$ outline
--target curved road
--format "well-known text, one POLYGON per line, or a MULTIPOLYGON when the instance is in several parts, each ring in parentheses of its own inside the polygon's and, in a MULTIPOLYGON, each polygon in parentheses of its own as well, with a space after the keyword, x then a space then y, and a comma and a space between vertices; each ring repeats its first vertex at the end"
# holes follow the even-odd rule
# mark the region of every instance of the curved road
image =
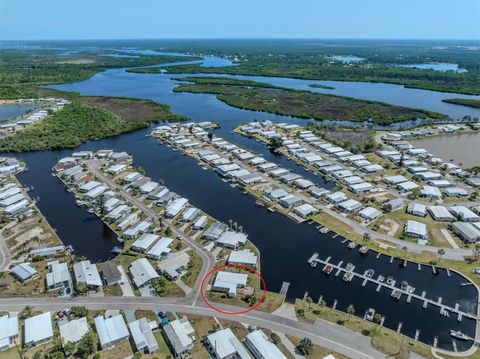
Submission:
POLYGON ((11 256, 7 245, 6 244, 4 237, 0 234, 0 272, 7 269, 10 264, 11 256))

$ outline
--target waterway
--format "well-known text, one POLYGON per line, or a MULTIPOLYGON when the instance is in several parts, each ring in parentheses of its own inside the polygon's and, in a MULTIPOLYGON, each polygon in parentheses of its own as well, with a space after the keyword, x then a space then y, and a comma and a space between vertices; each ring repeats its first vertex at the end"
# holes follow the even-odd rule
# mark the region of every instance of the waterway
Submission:
POLYGON ((463 73, 468 71, 465 69, 460 68, 458 64, 450 63, 424 63, 422 64, 416 64, 398 65, 401 67, 413 68, 418 69, 426 69, 438 71, 443 72, 449 71, 453 71, 459 73, 463 73))
POLYGON ((40 104, 6 104, 4 105, 0 105, 0 123, 8 122, 14 119, 40 107, 40 104))
POLYGON ((416 147, 424 148, 447 161, 453 160, 452 162, 464 168, 468 168, 480 165, 480 133, 463 133, 461 134, 456 134, 433 136, 426 137, 419 139, 413 139, 408 141, 416 147))
MULTIPOLYGON (((389 258, 382 256, 377 260, 372 252, 365 257, 349 249, 336 238, 318 233, 313 225, 295 223, 286 217, 255 206, 253 198, 221 181, 216 174, 202 169, 194 160, 159 143, 151 137, 146 137, 150 129, 83 144, 77 149, 94 150, 109 148, 132 153, 136 165, 141 165, 154 180, 164 179, 167 186, 189 199, 192 204, 223 222, 233 219, 244 227, 250 239, 261 251, 262 271, 268 290, 279 291, 284 280, 291 283, 288 294, 288 301, 303 297, 306 291, 315 302, 322 295, 330 307, 338 299, 337 309, 345 310, 352 303, 360 317, 371 306, 386 317, 385 326, 395 329, 403 321, 402 332, 413 337, 416 329, 420 329, 420 340, 433 345, 434 336, 439 337, 438 346, 452 350, 452 343, 447 331, 454 328, 474 337, 475 321, 465 319, 459 324, 453 314, 450 318, 440 317, 438 308, 430 306, 424 310, 421 302, 414 300, 407 305, 404 296, 398 304, 390 298, 388 290, 376 293, 374 285, 361 286, 359 279, 347 284, 334 276, 326 277, 321 271, 321 266, 315 269, 308 266, 307 259, 315 252, 319 252, 322 259, 332 256, 332 263, 341 261, 354 263, 360 273, 372 267, 376 274, 393 275, 398 281, 407 280, 421 293, 424 289, 430 299, 443 298, 443 303, 452 306, 459 302, 461 310, 476 313, 477 293, 473 286, 460 286, 466 280, 453 272, 449 278, 443 270, 435 277, 427 266, 418 272, 416 265, 410 264, 405 268, 399 266, 399 260, 389 263, 389 258)), ((218 101, 215 96, 206 94, 173 93, 172 89, 176 82, 170 75, 126 73, 122 68, 99 73, 87 81, 55 86, 60 89, 79 92, 83 94, 125 96, 150 99, 169 104, 174 112, 185 115, 196 121, 214 120, 222 125, 217 134, 262 154, 268 160, 279 163, 315 180, 318 185, 331 188, 333 184, 312 175, 284 157, 272 155, 261 143, 230 132, 238 123, 259 119, 303 124, 305 120, 237 109, 218 101)), ((51 167, 62 157, 71 154, 71 150, 24 153, 19 156, 27 163, 28 170, 18 176, 23 185, 33 186, 32 195, 40 198, 39 207, 65 244, 72 244, 79 255, 84 255, 95 262, 111 257, 110 250, 117 242, 114 234, 97 218, 81 207, 76 207, 74 198, 57 178, 50 175, 51 167)), ((414 102, 416 90, 396 86, 404 91, 401 97, 393 95, 392 102, 410 97, 414 102)), ((426 104, 438 104, 438 93, 434 93, 426 104)), ((266 78, 270 81, 299 81, 292 79, 266 78)), ((458 349, 466 349, 470 344, 458 342, 458 349)), ((373 85, 380 85, 378 92, 382 92, 384 84, 364 84, 367 88, 373 85)), ((313 82, 305 81, 299 87, 313 82)))

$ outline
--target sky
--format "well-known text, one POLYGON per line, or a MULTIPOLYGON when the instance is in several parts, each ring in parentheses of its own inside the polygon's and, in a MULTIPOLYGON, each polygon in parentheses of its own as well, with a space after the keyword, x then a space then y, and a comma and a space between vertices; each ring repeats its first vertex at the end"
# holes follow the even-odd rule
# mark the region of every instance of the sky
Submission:
POLYGON ((108 39, 217 38, 335 38, 430 39, 480 39, 480 0, 169 0, 0 0, 0 40, 108 39))

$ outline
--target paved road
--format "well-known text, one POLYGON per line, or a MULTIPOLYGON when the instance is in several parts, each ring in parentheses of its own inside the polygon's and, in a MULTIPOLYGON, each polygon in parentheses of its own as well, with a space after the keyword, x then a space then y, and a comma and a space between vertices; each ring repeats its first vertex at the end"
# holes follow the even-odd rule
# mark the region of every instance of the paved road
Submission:
MULTIPOLYGON (((165 299, 141 297, 130 298, 124 297, 104 297, 100 298, 78 297, 72 299, 50 298, 35 298, 34 309, 39 310, 58 310, 75 305, 81 305, 93 310, 112 310, 116 309, 131 310, 139 309, 156 311, 160 310, 216 317, 265 328, 299 338, 308 337, 315 343, 330 350, 338 352, 352 358, 365 359, 384 358, 385 354, 377 351, 371 347, 369 338, 353 332, 341 326, 323 321, 319 324, 312 325, 264 312, 254 311, 241 315, 227 315, 212 310, 202 303, 195 306, 191 304, 191 299, 165 299)), ((32 305, 32 298, 9 298, 0 300, 0 310, 15 311, 20 311, 27 305, 32 305)), ((245 308, 223 305, 218 304, 219 308, 226 311, 238 311, 245 308)))
POLYGON ((7 269, 10 264, 11 258, 10 252, 6 244, 4 237, 0 234, 0 271, 7 269))

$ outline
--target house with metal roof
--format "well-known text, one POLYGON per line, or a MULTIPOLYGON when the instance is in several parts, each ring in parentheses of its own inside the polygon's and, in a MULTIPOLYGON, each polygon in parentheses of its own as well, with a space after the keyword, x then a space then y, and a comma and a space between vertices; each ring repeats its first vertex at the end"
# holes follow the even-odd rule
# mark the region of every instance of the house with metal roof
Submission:
POLYGON ((195 332, 192 326, 186 317, 174 320, 163 326, 164 333, 167 340, 170 346, 173 350, 175 355, 182 358, 187 357, 194 344, 193 341, 195 332))
POLYGON ((212 358, 219 359, 229 359, 233 358, 240 359, 250 359, 252 358, 246 349, 243 345, 238 339, 229 327, 215 332, 207 336, 205 341, 205 345, 212 358))
POLYGON ((272 189, 274 188, 270 188, 265 191, 265 197, 270 200, 275 201, 279 200, 279 199, 289 195, 289 192, 288 192, 282 188, 278 188, 272 189))
POLYGON ((185 222, 190 222, 194 220, 200 213, 200 211, 199 209, 194 207, 190 207, 183 213, 182 217, 182 221, 185 222))
POLYGON ((448 197, 456 197, 461 198, 459 197, 464 197, 468 196, 468 191, 462 188, 458 187, 448 187, 443 189, 443 194, 448 197))
POLYGON ((461 221, 464 222, 478 222, 480 221, 480 217, 471 210, 468 207, 459 205, 459 206, 456 205, 449 208, 450 212, 461 221))
POLYGON ((144 253, 148 251, 159 238, 159 236, 151 233, 144 233, 136 240, 132 243, 132 250, 140 253, 144 253))
POLYGON ((453 232, 462 240, 467 243, 474 243, 480 240, 480 230, 470 223, 462 222, 454 222, 451 226, 453 232))
POLYGON ((184 198, 178 198, 172 202, 166 209, 165 214, 165 216, 169 218, 173 218, 181 212, 188 204, 188 199, 184 198))
POLYGON ((86 317, 82 317, 74 320, 69 321, 65 319, 58 322, 59 332, 60 330, 60 336, 64 344, 71 342, 76 344, 80 342, 83 337, 89 330, 89 328, 86 317))
POLYGON ((146 256, 149 258, 158 260, 167 255, 171 252, 171 248, 170 247, 173 242, 173 239, 168 237, 163 237, 157 242, 156 242, 154 246, 148 251, 146 256))
POLYGON ((147 318, 144 317, 137 320, 129 323, 128 325, 137 351, 142 352, 155 353, 159 348, 158 343, 153 333, 152 328, 147 318))
POLYGON ((95 317, 94 320, 95 327, 99 338, 100 344, 102 349, 108 348, 124 340, 129 338, 129 333, 126 325, 122 315, 121 314, 105 319, 104 315, 95 317))
POLYGON ((202 236, 207 239, 216 241, 228 228, 228 226, 220 222, 214 222, 209 226, 203 234, 202 236))
POLYGON ((152 283, 155 279, 160 278, 158 274, 150 263, 146 258, 141 258, 132 262, 130 268, 130 272, 134 281, 135 285, 139 288, 152 283))
POLYGON ((10 345, 14 344, 14 341, 18 338, 19 334, 19 323, 18 318, 19 317, 15 316, 4 315, 0 317, 0 352, 4 351, 10 348, 10 345))
POLYGON ((366 222, 371 222, 373 221, 382 215, 382 212, 377 209, 373 207, 367 207, 363 209, 357 214, 366 222))
POLYGON ((246 287, 248 279, 248 275, 246 274, 236 273, 223 271, 219 271, 216 276, 216 277, 212 286, 212 291, 217 291, 226 293, 230 297, 236 297, 237 288, 241 288, 246 287))
POLYGON ((171 253, 165 258, 160 261, 158 265, 158 268, 162 274, 173 280, 176 280, 181 277, 183 271, 187 269, 190 262, 190 257, 187 253, 183 252, 177 252, 171 253))
POLYGON ((389 212, 393 212, 402 208, 403 208, 404 204, 404 202, 403 200, 399 198, 395 198, 385 203, 383 206, 384 209, 389 212))
POLYGON ((31 317, 25 320, 24 327, 24 346, 27 347, 35 346, 39 344, 47 342, 53 339, 53 329, 51 316, 50 312, 46 312, 41 314, 31 317))
POLYGON ((258 257, 249 249, 242 249, 244 250, 233 251, 230 253, 227 262, 229 264, 239 264, 252 266, 256 266, 257 264, 258 257))
POLYGON ((348 200, 348 198, 345 193, 341 192, 342 191, 338 191, 333 193, 332 193, 325 196, 325 198, 328 202, 333 204, 337 204, 344 201, 348 200))
POLYGON ((426 215, 426 207, 425 205, 420 203, 415 203, 413 202, 409 204, 407 208, 407 213, 413 215, 423 217, 427 216, 426 215))
POLYGON ((446 207, 442 206, 428 206, 428 211, 431 217, 436 221, 451 222, 455 221, 455 217, 448 211, 446 207))
POLYGON ((424 186, 423 189, 420 190, 420 194, 422 197, 438 199, 442 199, 443 198, 439 188, 432 186, 424 186))
POLYGON ((318 212, 318 209, 315 207, 307 203, 306 203, 299 206, 294 207, 293 212, 303 218, 309 218, 307 217, 318 212))
POLYGON ((43 247, 31 249, 29 252, 29 257, 33 258, 36 257, 42 257, 47 258, 55 256, 55 255, 63 253, 65 251, 65 247, 63 245, 59 246, 43 247))
POLYGON ((135 224, 124 232, 123 236, 128 239, 133 239, 143 233, 151 227, 151 223, 147 220, 143 220, 135 224))
POLYGON ((236 249, 241 246, 242 246, 246 243, 247 239, 247 235, 243 233, 239 232, 231 231, 226 230, 216 241, 216 244, 223 247, 232 249, 236 249))
POLYGON ((395 175, 393 176, 387 176, 383 178, 384 182, 390 185, 397 185, 404 182, 407 182, 408 180, 407 178, 401 175, 395 175))
POLYGON ((69 265, 65 262, 62 263, 57 260, 47 263, 48 272, 46 276, 46 286, 47 290, 54 290, 62 288, 71 287, 72 280, 68 266, 69 265))
POLYGON ((338 204, 337 205, 341 211, 345 212, 346 213, 351 213, 355 212, 361 208, 362 206, 362 204, 356 200, 352 199, 348 199, 348 200, 342 202, 338 204))
POLYGON ((17 265, 16 265, 10 269, 12 275, 20 281, 22 282, 26 282, 38 276, 38 273, 36 269, 32 267, 29 263, 21 263, 17 265))
POLYGON ((409 236, 420 239, 424 240, 428 239, 428 233, 426 225, 423 223, 411 220, 408 220, 405 225, 404 229, 404 233, 409 236))
POLYGON ((96 289, 102 286, 102 281, 99 274, 96 264, 93 264, 88 260, 78 262, 73 265, 73 269, 76 283, 85 283, 89 289, 96 289))
POLYGON ((274 343, 272 343, 262 330, 255 330, 247 335, 245 340, 246 345, 251 351, 257 359, 288 359, 278 348, 274 343))
POLYGON ((204 215, 200 217, 195 221, 195 222, 192 227, 195 230, 200 230, 204 229, 208 222, 208 216, 204 215))
POLYGON ((403 182, 396 185, 397 190, 400 192, 409 192, 419 187, 415 182, 411 181, 405 181, 407 182, 403 182))

